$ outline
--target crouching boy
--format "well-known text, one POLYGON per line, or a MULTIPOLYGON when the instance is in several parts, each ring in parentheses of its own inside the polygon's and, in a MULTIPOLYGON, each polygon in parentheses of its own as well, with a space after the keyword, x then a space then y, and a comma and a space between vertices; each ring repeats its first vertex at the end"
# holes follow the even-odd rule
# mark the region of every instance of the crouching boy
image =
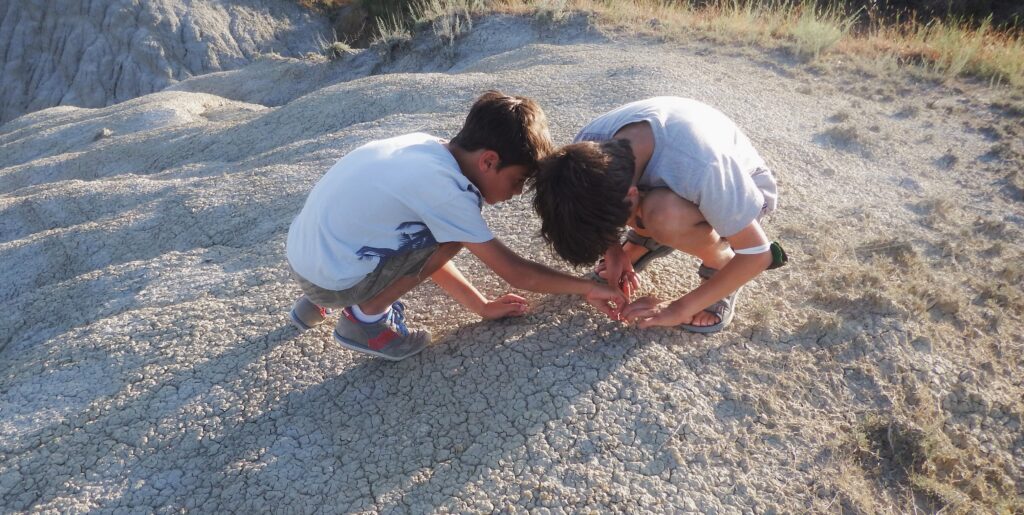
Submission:
POLYGON ((431 340, 427 331, 408 329, 405 323, 405 306, 397 299, 429 277, 458 302, 487 320, 523 314, 528 306, 524 298, 510 294, 492 300, 483 297, 450 261, 464 246, 513 287, 536 292, 578 294, 612 318, 627 299, 616 289, 567 275, 517 256, 492 235, 481 215, 482 202, 494 204, 521 194, 525 183, 535 174, 539 159, 552 149, 545 114, 533 100, 492 91, 483 94, 473 105, 461 130, 450 142, 420 132, 372 142, 356 149, 339 160, 315 186, 288 231, 286 256, 304 293, 293 305, 290 319, 302 331, 324 322, 331 307, 343 310, 333 333, 337 343, 349 349, 396 361, 420 352, 431 340))
POLYGON ((605 256, 594 271, 611 285, 619 285, 628 296, 640 286, 636 274, 652 260, 678 249, 702 260, 697 272, 704 282, 688 294, 666 303, 653 296, 639 298, 620 312, 625 321, 638 321, 640 327, 675 326, 701 333, 720 331, 732 321, 738 289, 773 264, 773 250, 782 261, 781 247, 772 248, 758 221, 777 207, 776 179, 744 133, 726 115, 698 101, 675 97, 657 97, 628 104, 598 117, 580 131, 573 144, 563 147, 543 161, 535 182, 535 207, 542 220, 542 235, 561 257, 575 264, 590 264, 605 256), (629 226, 624 243, 619 243, 625 226, 629 226))

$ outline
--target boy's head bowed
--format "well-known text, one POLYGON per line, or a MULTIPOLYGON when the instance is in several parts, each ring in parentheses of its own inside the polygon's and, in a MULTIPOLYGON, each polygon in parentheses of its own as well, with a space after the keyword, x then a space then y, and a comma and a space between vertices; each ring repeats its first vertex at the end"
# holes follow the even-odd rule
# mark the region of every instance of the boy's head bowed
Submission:
POLYGON ((601 142, 583 142, 565 146, 541 161, 539 170, 533 182, 535 208, 542 221, 541 235, 554 249, 559 256, 575 265, 591 264, 598 260, 609 246, 619 243, 632 211, 632 205, 625 199, 633 183, 634 157, 630 143, 624 139, 601 142))
POLYGON ((540 160, 553 151, 546 115, 537 103, 528 97, 508 95, 496 90, 489 90, 481 95, 472 106, 462 128, 450 143, 470 152, 482 149, 492 150, 498 154, 500 161, 499 167, 514 165, 523 165, 529 170, 531 176, 535 173, 540 160))

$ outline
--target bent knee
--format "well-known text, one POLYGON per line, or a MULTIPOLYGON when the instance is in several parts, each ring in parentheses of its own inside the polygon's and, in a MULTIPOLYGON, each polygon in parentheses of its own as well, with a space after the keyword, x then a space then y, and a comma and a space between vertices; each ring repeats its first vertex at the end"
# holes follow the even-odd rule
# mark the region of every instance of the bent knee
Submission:
POLYGON ((713 232, 712 228, 706 221, 696 204, 680 197, 670 190, 664 189, 659 189, 648 193, 644 200, 643 207, 643 222, 648 229, 655 233, 664 233, 677 234, 694 232, 695 234, 713 232))

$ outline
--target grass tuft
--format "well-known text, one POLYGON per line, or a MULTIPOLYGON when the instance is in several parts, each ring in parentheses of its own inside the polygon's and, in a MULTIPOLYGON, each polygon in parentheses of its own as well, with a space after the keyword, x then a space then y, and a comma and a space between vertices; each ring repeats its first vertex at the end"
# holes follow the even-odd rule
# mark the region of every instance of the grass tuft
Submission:
POLYGON ((423 0, 414 6, 410 13, 417 24, 430 24, 433 32, 447 49, 449 53, 458 39, 471 31, 473 22, 472 15, 476 12, 482 10, 484 6, 482 0, 423 0))
POLYGON ((544 0, 536 2, 534 17, 543 24, 550 25, 558 23, 562 21, 567 17, 569 12, 567 4, 567 0, 544 0))
POLYGON ((866 146, 866 141, 854 126, 850 125, 839 125, 828 128, 820 134, 822 141, 836 148, 848 149, 866 146))
POLYGON ((339 59, 355 52, 348 44, 340 41, 336 41, 324 47, 323 53, 328 59, 333 60, 339 59))
POLYGON ((795 53, 799 56, 809 59, 816 59, 825 52, 833 48, 848 34, 856 19, 856 14, 846 14, 836 8, 819 9, 811 5, 805 5, 801 10, 801 15, 787 28, 795 44, 795 53))
POLYGON ((391 14, 385 17, 377 18, 376 33, 373 38, 373 45, 385 48, 389 55, 397 48, 411 41, 412 37, 412 33, 408 23, 405 17, 394 14, 391 14))

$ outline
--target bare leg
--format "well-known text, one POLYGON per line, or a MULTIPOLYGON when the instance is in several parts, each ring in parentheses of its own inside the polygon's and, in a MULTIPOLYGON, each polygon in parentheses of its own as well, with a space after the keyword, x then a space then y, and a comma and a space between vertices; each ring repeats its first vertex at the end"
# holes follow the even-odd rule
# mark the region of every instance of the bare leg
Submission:
POLYGON ((403 295, 426 280, 455 256, 463 247, 461 243, 453 242, 439 244, 438 249, 431 255, 418 275, 409 275, 398 278, 375 296, 368 300, 359 304, 359 308, 365 313, 380 313, 386 310, 403 295))
MULTIPOLYGON (((669 190, 658 189, 647 193, 642 202, 643 222, 646 230, 641 235, 650 236, 659 242, 699 258, 706 266, 717 269, 724 267, 733 257, 734 253, 727 243, 706 221, 696 205, 680 197, 669 190)), ((716 315, 702 311, 693 320, 692 325, 713 325, 719 321, 716 315)), ((635 262, 646 250, 641 246, 626 244, 634 249, 626 248, 627 255, 635 262)))

